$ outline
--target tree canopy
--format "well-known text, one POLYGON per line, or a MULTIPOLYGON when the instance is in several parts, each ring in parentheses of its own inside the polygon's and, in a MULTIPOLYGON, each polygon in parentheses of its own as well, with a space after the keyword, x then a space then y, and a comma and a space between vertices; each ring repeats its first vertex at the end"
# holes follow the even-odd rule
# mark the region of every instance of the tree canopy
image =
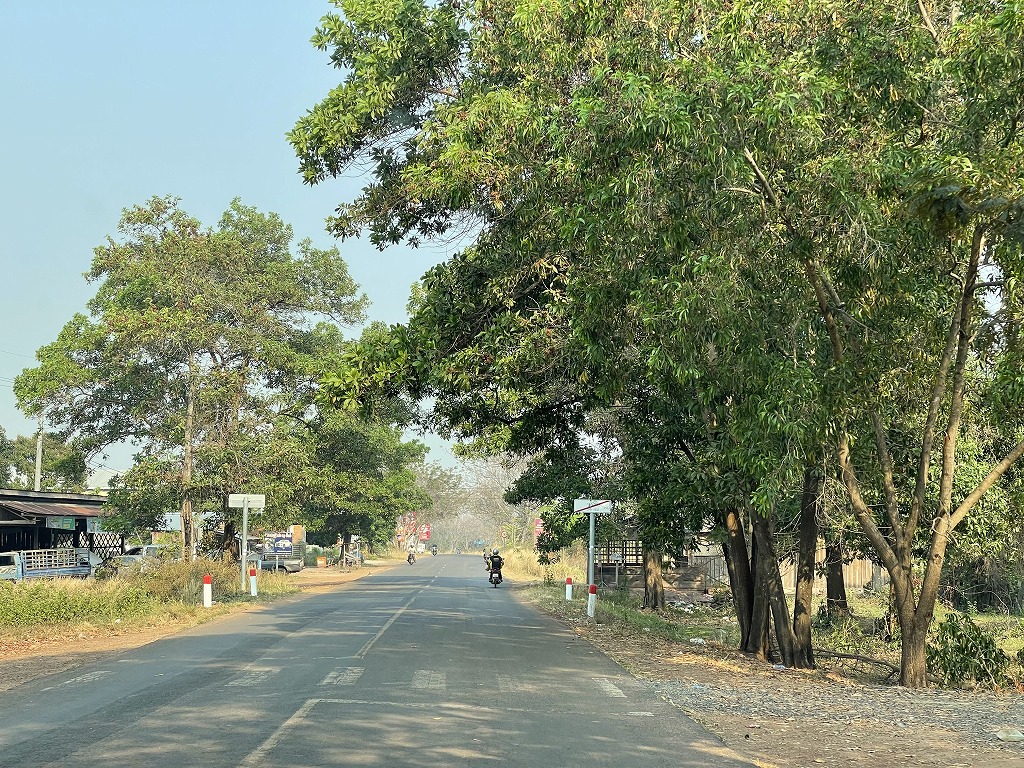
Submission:
POLYGON ((174 198, 155 198, 124 211, 119 235, 97 248, 88 279, 98 285, 87 315, 75 315, 53 343, 38 350, 39 365, 19 375, 15 387, 21 406, 31 414, 41 413, 90 452, 126 440, 139 447, 135 467, 114 482, 109 503, 124 526, 153 528, 175 507, 181 510, 186 553, 195 550, 196 513, 231 540, 238 511, 227 508, 227 495, 234 492, 265 492, 269 503, 259 524, 276 529, 293 523, 322 524, 330 514, 362 515, 367 528, 378 529, 385 506, 410 494, 417 499, 406 464, 421 459, 422 449, 402 440, 392 424, 343 416, 317 407, 318 378, 338 364, 346 342, 341 329, 361 321, 366 304, 337 249, 319 250, 306 239, 293 244, 292 229, 278 217, 233 201, 215 228, 207 228, 183 211, 174 198))
POLYGON ((376 389, 432 399, 432 423, 454 435, 522 455, 576 446, 591 413, 612 407, 623 423, 616 436, 649 536, 671 528, 683 509, 740 509, 768 523, 779 508, 797 498, 808 469, 828 454, 864 534, 892 577, 903 635, 903 683, 924 684, 924 646, 949 537, 1024 452, 1021 412, 1020 278, 1024 220, 1024 144, 1019 136, 1024 20, 1019 4, 971 2, 950 5, 810 0, 681 3, 647 0, 595 4, 573 0, 501 0, 483 3, 345 0, 313 39, 344 72, 344 82, 297 124, 290 137, 307 180, 313 184, 367 162, 375 177, 331 222, 343 237, 367 230, 377 245, 435 237, 472 243, 427 274, 411 320, 350 354, 327 383, 338 402, 352 404, 376 389))

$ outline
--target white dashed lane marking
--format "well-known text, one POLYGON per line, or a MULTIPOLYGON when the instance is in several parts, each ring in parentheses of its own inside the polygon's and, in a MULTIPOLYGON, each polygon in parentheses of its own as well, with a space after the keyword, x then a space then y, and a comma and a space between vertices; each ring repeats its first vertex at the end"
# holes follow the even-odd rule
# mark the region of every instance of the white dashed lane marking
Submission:
POLYGON ((426 670, 417 670, 414 675, 412 682, 412 688, 417 689, 442 690, 446 689, 447 684, 446 673, 426 670))
POLYGON ((41 690, 46 691, 58 688, 79 684, 92 682, 112 673, 108 670, 102 670, 81 675, 54 686, 50 686, 41 690))
POLYGON ((255 687, 264 683, 273 675, 277 674, 280 670, 279 668, 267 667, 252 668, 245 671, 243 675, 226 684, 229 686, 242 687, 255 687))
POLYGON ((593 679, 607 696, 617 698, 626 698, 626 695, 616 686, 609 680, 605 678, 595 678, 593 679))
POLYGON ((326 676, 318 685, 355 685, 365 670, 361 667, 339 667, 326 676))

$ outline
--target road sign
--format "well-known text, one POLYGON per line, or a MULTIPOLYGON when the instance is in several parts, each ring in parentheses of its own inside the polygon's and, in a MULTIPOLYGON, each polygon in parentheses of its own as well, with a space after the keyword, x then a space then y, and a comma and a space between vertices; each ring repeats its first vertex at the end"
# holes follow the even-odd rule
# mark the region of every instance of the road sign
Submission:
POLYGON ((595 520, 597 514, 610 514, 612 510, 612 502, 608 500, 597 500, 580 498, 574 500, 574 512, 589 514, 589 538, 588 571, 587 576, 589 585, 594 589, 594 564, 596 548, 595 543, 595 520))
POLYGON ((500 535, 501 539, 505 542, 508 538, 508 534, 507 531, 502 531, 500 535))
POLYGON ((613 511, 611 500, 599 500, 579 498, 574 500, 574 512, 584 512, 588 514, 609 514, 613 511))
POLYGON ((266 496, 262 494, 230 494, 228 500, 228 506, 231 508, 240 508, 247 507, 250 509, 261 509, 265 507, 266 496))
POLYGON ((248 556, 247 548, 248 532, 248 514, 250 509, 264 509, 266 498, 263 494, 229 494, 228 503, 229 508, 243 508, 242 523, 242 533, 240 547, 241 589, 245 590, 245 585, 248 556))

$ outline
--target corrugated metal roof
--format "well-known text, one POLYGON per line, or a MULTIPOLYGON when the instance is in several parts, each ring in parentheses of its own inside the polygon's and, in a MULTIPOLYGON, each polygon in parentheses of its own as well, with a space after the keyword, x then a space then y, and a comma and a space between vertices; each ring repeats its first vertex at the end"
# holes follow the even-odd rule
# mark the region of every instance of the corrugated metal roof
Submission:
POLYGON ((99 517, 101 513, 101 506, 90 506, 78 504, 47 502, 28 502, 0 499, 0 506, 23 515, 42 516, 64 516, 87 517, 99 517))

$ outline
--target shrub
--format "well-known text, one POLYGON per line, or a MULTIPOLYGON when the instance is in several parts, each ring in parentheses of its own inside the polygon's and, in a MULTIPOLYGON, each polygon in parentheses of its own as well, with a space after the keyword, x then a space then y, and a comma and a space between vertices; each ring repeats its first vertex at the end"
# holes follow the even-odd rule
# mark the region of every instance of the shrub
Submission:
POLYGON ((49 624, 64 624, 78 622, 109 622, 139 618, 150 615, 157 609, 157 602, 141 586, 125 580, 113 580, 98 582, 67 579, 47 579, 17 584, 0 584, 0 625, 22 627, 49 624))
POLYGON ((162 602, 171 602, 176 601, 192 605, 201 603, 203 596, 204 575, 211 575, 213 600, 221 601, 239 596, 241 592, 241 576, 239 564, 220 560, 198 559, 194 561, 162 562, 158 566, 143 569, 129 576, 144 586, 147 592, 162 602))
POLYGON ((927 655, 929 669, 949 687, 963 687, 968 681, 983 687, 1000 687, 1008 682, 1007 672, 1011 658, 998 647, 994 638, 978 626, 967 615, 951 612, 938 627, 928 644, 927 655))

